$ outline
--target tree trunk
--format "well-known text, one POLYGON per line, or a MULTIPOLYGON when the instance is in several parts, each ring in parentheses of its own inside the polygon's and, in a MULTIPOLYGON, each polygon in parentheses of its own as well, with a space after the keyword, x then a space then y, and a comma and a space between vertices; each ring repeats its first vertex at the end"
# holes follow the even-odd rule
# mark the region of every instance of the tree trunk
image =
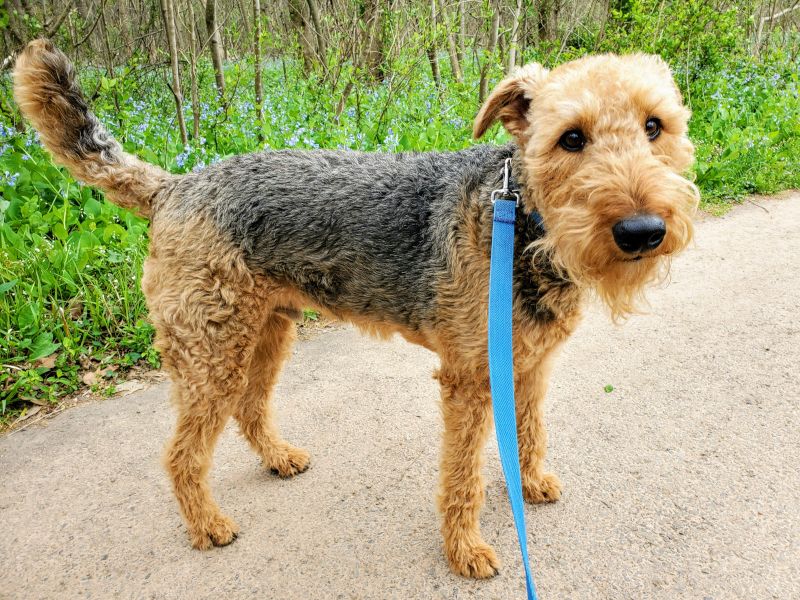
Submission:
POLYGON ((317 50, 320 62, 325 70, 327 67, 327 49, 323 29, 322 31, 321 22, 316 4, 314 0, 307 0, 312 23, 316 37, 317 43, 317 50))
MULTIPOLYGON (((248 8, 244 0, 237 0, 237 3, 241 17, 237 33, 240 35, 240 39, 249 40, 251 39, 250 35, 251 35, 249 23, 250 11, 252 7, 248 8)), ((247 48, 247 43, 245 43, 245 48, 247 48)))
POLYGON ((465 9, 464 4, 465 0, 458 0, 458 58, 460 66, 463 68, 465 64, 465 39, 466 35, 465 26, 465 9))
POLYGON ((182 108, 183 101, 180 82, 177 40, 174 8, 172 0, 161 0, 161 6, 169 47, 171 61, 172 79, 172 84, 170 88, 175 99, 177 120, 179 125, 182 143, 188 145, 188 138, 182 108))
POLYGON ((434 44, 427 49, 427 53, 429 61, 431 66, 432 74, 436 87, 439 88, 441 87, 441 76, 439 64, 438 59, 436 52, 437 52, 436 48, 434 44))
POLYGON ((335 114, 335 120, 337 124, 340 122, 340 118, 346 104, 348 98, 354 86, 352 79, 346 85, 341 95, 336 107, 335 114))
POLYGON ((302 56, 304 73, 308 73, 312 70, 315 54, 311 40, 311 34, 309 25, 303 11, 303 4, 302 0, 289 0, 288 4, 290 21, 297 34, 302 56))
POLYGON ((260 0, 254 0, 254 55, 255 81, 254 85, 255 89, 255 105, 259 142, 263 141, 263 114, 262 110, 263 98, 263 91, 261 73, 261 41, 262 33, 260 0))
POLYGON ((561 7, 560 0, 543 0, 537 4, 539 39, 542 40, 552 41, 556 39, 558 27, 558 17, 561 7))
POLYGON ((610 0, 604 0, 602 11, 598 25, 598 34, 595 40, 594 51, 597 52, 604 39, 609 18, 610 12, 610 0))
POLYGON ((479 86, 479 103, 482 104, 486 98, 488 93, 488 77, 490 68, 494 62, 499 34, 500 20, 500 15, 499 10, 495 9, 490 33, 489 46, 484 62, 481 69, 481 74, 479 86))
MULTIPOLYGON (((114 70, 113 57, 110 44, 109 33, 105 13, 105 2, 103 1, 100 6, 100 20, 102 28, 104 53, 104 57, 106 65, 107 79, 114 79, 114 70)), ((118 122, 120 126, 120 131, 122 131, 122 140, 125 141, 126 137, 122 121, 122 113, 119 100, 118 88, 114 86, 111 91, 112 97, 118 117, 118 122)))
POLYGON ((522 0, 517 0, 515 10, 513 17, 509 48, 507 60, 506 72, 509 73, 514 69, 516 65, 518 44, 519 30, 520 17, 522 9, 522 0))
POLYGON ((436 0, 431 0, 431 16, 432 38, 427 50, 429 61, 431 65, 432 75, 437 88, 441 88, 441 76, 438 58, 438 51, 437 38, 438 34, 437 19, 436 0))
POLYGON ((381 80, 384 74, 383 70, 384 62, 383 33, 383 23, 384 13, 382 9, 380 0, 369 0, 366 5, 364 15, 365 40, 364 47, 363 62, 371 79, 375 81, 381 80))
POLYGON ((225 86, 222 55, 221 48, 221 42, 216 19, 216 0, 206 0, 205 13, 205 22, 210 44, 209 44, 215 75, 216 86, 220 97, 224 97, 225 91, 225 86))
POLYGON ((197 41, 196 24, 193 3, 191 0, 188 2, 189 8, 189 18, 190 22, 189 31, 189 57, 191 88, 191 97, 193 120, 193 139, 197 141, 199 137, 200 117, 200 110, 198 96, 198 88, 196 64, 197 60, 197 41))
POLYGON ((457 83, 463 83, 463 76, 460 61, 458 55, 458 51, 455 36, 452 17, 442 8, 442 15, 447 26, 447 31, 448 51, 450 59, 453 76, 457 83))

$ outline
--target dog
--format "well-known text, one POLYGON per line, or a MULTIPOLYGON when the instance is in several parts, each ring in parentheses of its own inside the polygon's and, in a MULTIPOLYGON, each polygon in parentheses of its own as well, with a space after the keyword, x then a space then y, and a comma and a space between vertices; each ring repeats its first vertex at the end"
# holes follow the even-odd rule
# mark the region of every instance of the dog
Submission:
POLYGON ((500 187, 506 158, 522 199, 515 231, 513 341, 519 447, 524 498, 531 503, 555 502, 562 494, 559 478, 543 469, 547 438, 541 409, 555 352, 577 327, 586 299, 595 293, 618 320, 635 311, 647 285, 663 277, 672 257, 690 243, 699 192, 684 174, 693 162, 693 147, 687 136, 688 111, 665 61, 643 54, 589 56, 549 70, 533 63, 519 69, 498 84, 477 113, 473 135, 478 139, 499 120, 514 140, 503 146, 477 145, 463 151, 391 154, 344 151, 270 151, 234 157, 193 173, 174 175, 124 152, 92 114, 78 86, 72 64, 48 40, 32 41, 15 62, 15 100, 55 159, 80 180, 104 191, 108 200, 150 218, 150 251, 141 281, 178 416, 174 437, 166 450, 165 463, 194 548, 229 545, 237 536, 238 526, 220 511, 207 485, 213 445, 231 415, 266 467, 287 478, 309 468, 309 453, 284 441, 273 422, 270 406, 272 390, 296 333, 292 315, 304 307, 315 308, 378 336, 399 335, 438 354, 444 432, 438 499, 445 553, 453 572, 482 579, 497 574, 499 558, 481 536, 478 517, 484 498, 482 454, 492 420, 487 358, 487 308, 492 216, 491 192, 500 187))

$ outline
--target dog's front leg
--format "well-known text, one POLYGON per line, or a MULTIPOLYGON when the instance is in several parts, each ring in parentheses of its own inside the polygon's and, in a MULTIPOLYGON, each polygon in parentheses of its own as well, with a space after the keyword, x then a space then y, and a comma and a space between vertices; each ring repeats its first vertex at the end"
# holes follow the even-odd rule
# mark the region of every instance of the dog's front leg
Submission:
POLYGON ((499 562, 493 549, 482 540, 479 524, 479 512, 484 500, 484 486, 481 475, 482 455, 491 422, 491 405, 488 381, 476 382, 474 376, 462 374, 447 367, 444 363, 437 376, 441 385, 442 407, 445 429, 443 443, 440 478, 441 486, 438 503, 443 519, 442 529, 445 553, 452 569, 457 573, 467 577, 486 578, 493 576, 498 572, 499 562))
POLYGON ((547 435, 543 418, 543 405, 551 369, 549 355, 524 367, 517 365, 515 376, 516 384, 516 404, 518 439, 523 492, 526 501, 533 503, 557 502, 561 494, 561 484, 557 476, 551 473, 545 473, 543 467, 547 443, 547 435))

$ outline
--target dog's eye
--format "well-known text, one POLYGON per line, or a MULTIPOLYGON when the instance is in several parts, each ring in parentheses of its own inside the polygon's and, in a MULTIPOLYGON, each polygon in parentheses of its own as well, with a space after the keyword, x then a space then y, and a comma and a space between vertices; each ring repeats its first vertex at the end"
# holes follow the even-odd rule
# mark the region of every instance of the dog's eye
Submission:
POLYGON ((661 122, 658 118, 652 117, 646 121, 645 126, 645 131, 648 137, 651 141, 656 139, 660 135, 662 126, 661 127, 661 122))
POLYGON ((570 152, 576 152, 580 151, 584 148, 586 141, 584 134, 579 130, 569 130, 563 134, 559 140, 559 145, 564 149, 570 152))

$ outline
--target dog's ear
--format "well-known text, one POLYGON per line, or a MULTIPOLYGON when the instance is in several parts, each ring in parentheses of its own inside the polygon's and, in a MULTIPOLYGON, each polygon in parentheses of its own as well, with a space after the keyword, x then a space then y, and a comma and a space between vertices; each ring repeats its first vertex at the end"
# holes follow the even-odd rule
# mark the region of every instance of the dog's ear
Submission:
POLYGON ((500 120, 507 131, 516 138, 519 143, 524 144, 527 140, 526 133, 529 123, 527 115, 536 90, 550 71, 537 63, 531 63, 523 67, 517 69, 507 78, 501 81, 492 92, 482 106, 475 120, 473 134, 476 139, 481 137, 496 120, 500 120))

